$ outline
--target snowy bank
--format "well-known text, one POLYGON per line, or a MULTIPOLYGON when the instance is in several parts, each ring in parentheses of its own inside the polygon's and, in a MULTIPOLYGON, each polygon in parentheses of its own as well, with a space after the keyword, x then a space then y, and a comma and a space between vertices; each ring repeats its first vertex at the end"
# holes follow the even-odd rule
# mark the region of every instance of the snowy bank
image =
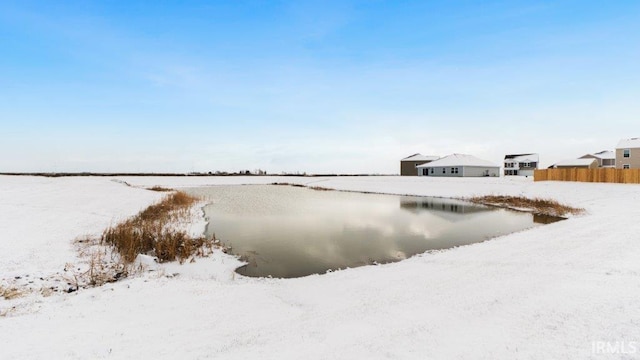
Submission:
MULTIPOLYGON (((410 177, 233 177, 117 178, 135 186, 129 187, 106 178, 58 178, 0 177, 0 214, 2 234, 0 260, 0 278, 60 271, 66 262, 74 260, 72 241, 79 236, 99 233, 111 222, 131 215, 163 196, 141 188, 157 185, 169 187, 286 182, 344 190, 451 197, 467 197, 493 194, 549 198, 586 210, 586 214, 478 244, 419 256, 393 264, 363 267, 297 279, 253 279, 233 274, 238 261, 222 253, 182 266, 173 264, 139 277, 67 295, 11 300, 30 302, 32 311, 16 316, 0 317, 2 359, 47 358, 162 358, 326 358, 541 359, 619 359, 621 354, 594 352, 596 342, 631 344, 640 340, 640 277, 639 215, 640 185, 540 182, 519 178, 438 179, 410 177)), ((629 358, 640 357, 638 353, 625 355, 629 358)), ((0 309, 9 301, 0 300, 0 309)))

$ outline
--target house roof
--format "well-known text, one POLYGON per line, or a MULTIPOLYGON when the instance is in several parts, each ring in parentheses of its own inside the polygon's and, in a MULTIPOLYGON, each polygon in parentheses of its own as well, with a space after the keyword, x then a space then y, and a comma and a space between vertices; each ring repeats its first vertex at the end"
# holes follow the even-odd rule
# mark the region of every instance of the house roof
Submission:
POLYGON ((628 139, 621 139, 616 147, 617 149, 634 148, 640 148, 640 138, 632 138, 628 139))
POLYGON ((563 160, 553 165, 556 166, 561 166, 565 167, 576 166, 589 166, 595 162, 597 162, 597 160, 593 158, 588 158, 586 159, 571 159, 563 160))
POLYGON ((597 158, 602 159, 611 159, 615 160, 616 156, 615 152, 613 151, 608 150, 604 150, 599 152, 591 154, 587 154, 584 156, 590 155, 597 158))
POLYGON ((528 154, 517 154, 505 155, 505 160, 510 160, 518 162, 539 162, 539 155, 536 153, 530 153, 528 154))
POLYGON ((439 159, 426 164, 418 165, 417 168, 443 167, 456 166, 483 167, 494 167, 499 168, 500 166, 486 160, 483 160, 471 155, 463 154, 452 154, 439 159))
POLYGON ((429 156, 421 155, 420 153, 416 153, 401 160, 402 161, 432 161, 436 160, 440 158, 439 156, 429 156))

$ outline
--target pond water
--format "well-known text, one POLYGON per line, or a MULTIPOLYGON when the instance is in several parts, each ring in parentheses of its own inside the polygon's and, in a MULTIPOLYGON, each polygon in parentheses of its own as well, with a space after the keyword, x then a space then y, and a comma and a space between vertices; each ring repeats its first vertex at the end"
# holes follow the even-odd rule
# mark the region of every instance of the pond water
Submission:
POLYGON ((236 270, 245 276, 289 278, 324 273, 331 270, 398 261, 429 250, 444 249, 479 242, 555 220, 526 213, 477 205, 459 200, 436 198, 371 194, 333 191, 322 191, 290 186, 262 185, 244 185, 240 186, 215 186, 186 189, 189 193, 200 196, 211 203, 203 208, 208 221, 206 232, 207 237, 214 236, 231 249, 230 253, 238 255, 249 264, 236 270))

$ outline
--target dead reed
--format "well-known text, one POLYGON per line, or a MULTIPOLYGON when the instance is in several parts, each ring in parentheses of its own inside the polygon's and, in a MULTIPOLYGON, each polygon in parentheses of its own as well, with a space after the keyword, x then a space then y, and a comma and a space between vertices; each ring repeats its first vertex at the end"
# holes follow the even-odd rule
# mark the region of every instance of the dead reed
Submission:
POLYGON ((333 189, 323 187, 319 186, 308 186, 303 184, 299 184, 283 182, 273 182, 275 183, 271 183, 271 185, 289 186, 296 187, 308 188, 309 189, 319 191, 333 191, 333 189))
POLYGON ((333 191, 333 189, 323 187, 319 186, 310 186, 312 187, 307 187, 313 190, 320 191, 333 191))
POLYGON ((306 185, 300 184, 291 183, 285 182, 273 182, 275 183, 271 183, 271 185, 285 186, 302 187, 306 187, 306 185))
POLYGON ((149 190, 159 192, 169 192, 174 191, 174 189, 162 187, 162 186, 157 185, 150 188, 146 188, 149 190))
POLYGON ((521 196, 491 195, 487 195, 485 196, 480 196, 469 199, 472 202, 492 206, 506 207, 520 209, 525 209, 530 210, 536 213, 553 216, 564 216, 568 214, 581 214, 585 209, 571 207, 560 203, 554 200, 535 198, 532 199, 521 196))
POLYGON ((194 238, 188 235, 185 231, 176 229, 175 224, 188 218, 191 206, 199 200, 183 192, 177 191, 167 196, 160 202, 150 206, 132 218, 109 228, 104 231, 100 243, 113 246, 121 256, 123 263, 128 264, 134 262, 138 254, 146 254, 154 256, 161 262, 178 260, 182 262, 191 256, 199 253, 203 247, 213 247, 213 241, 202 237, 194 238))
POLYGON ((14 287, 9 287, 1 286, 0 284, 0 298, 4 298, 6 300, 10 300, 16 298, 17 298, 23 295, 22 291, 14 287))

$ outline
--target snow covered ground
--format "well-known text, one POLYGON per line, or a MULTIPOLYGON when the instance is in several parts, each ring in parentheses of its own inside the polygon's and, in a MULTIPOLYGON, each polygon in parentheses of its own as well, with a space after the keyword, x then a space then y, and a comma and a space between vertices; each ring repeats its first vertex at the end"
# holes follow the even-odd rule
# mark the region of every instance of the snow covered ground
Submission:
POLYGON ((0 285, 58 273, 70 262, 79 261, 72 242, 79 237, 98 234, 112 222, 130 216, 163 196, 142 187, 157 185, 176 187, 200 185, 292 182, 345 190, 454 197, 495 194, 551 198, 588 211, 564 221, 464 247, 418 256, 393 264, 363 267, 295 279, 259 279, 242 277, 232 272, 238 261, 221 253, 185 266, 173 265, 116 283, 72 293, 43 296, 36 292, 13 300, 0 300, 0 336, 0 359, 45 359, 220 358, 397 359, 607 359, 640 358, 640 185, 538 182, 522 178, 334 177, 330 178, 258 177, 192 177, 50 178, 0 176, 0 285), (132 188, 114 180, 130 182, 132 188))

